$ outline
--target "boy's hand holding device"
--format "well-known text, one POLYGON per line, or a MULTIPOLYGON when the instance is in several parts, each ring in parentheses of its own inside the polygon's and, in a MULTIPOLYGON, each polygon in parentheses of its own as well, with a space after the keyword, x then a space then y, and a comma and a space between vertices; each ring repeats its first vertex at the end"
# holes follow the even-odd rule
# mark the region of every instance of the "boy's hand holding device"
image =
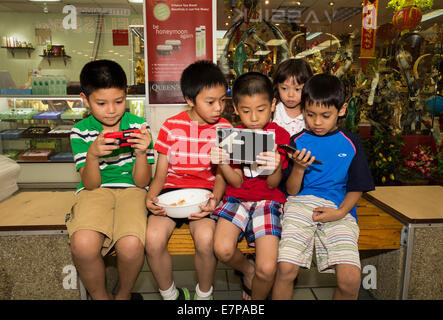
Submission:
POLYGON ((126 141, 131 144, 134 149, 134 152, 136 156, 141 155, 145 156, 152 139, 150 132, 146 129, 146 124, 143 124, 140 130, 134 130, 136 131, 130 134, 131 138, 126 141))
POLYGON ((121 131, 113 132, 106 132, 103 137, 106 139, 108 144, 117 146, 117 148, 126 146, 130 146, 134 149, 135 155, 146 155, 146 153, 152 138, 149 132, 146 128, 146 124, 143 124, 141 129, 133 129, 121 131))
POLYGON ((296 149, 295 147, 285 144, 280 144, 279 147, 285 149, 289 158, 293 160, 296 163, 302 166, 306 167, 313 163, 314 162, 318 164, 324 164, 319 160, 315 159, 313 155, 311 159, 311 152, 303 148, 301 151, 296 149))
POLYGON ((114 144, 115 140, 114 138, 106 138, 106 134, 103 130, 91 145, 89 148, 87 155, 90 156, 94 156, 92 157, 97 158, 111 154, 113 151, 119 148, 119 146, 114 144))
POLYGON ((210 155, 211 163, 214 164, 229 164, 230 160, 229 158, 229 154, 223 149, 219 147, 215 146, 211 148, 210 155))
POLYGON ((281 162, 281 158, 280 154, 277 149, 276 147, 274 151, 269 151, 260 153, 256 158, 257 162, 259 166, 258 168, 262 170, 268 170, 273 172, 278 168, 279 168, 281 162))

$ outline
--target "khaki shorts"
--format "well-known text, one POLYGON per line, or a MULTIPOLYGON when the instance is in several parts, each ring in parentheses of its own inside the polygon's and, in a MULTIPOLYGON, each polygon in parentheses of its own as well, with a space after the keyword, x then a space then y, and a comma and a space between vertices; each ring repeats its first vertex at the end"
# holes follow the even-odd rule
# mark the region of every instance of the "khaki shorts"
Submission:
POLYGON ((316 252, 317 266, 319 272, 335 272, 335 265, 340 264, 351 264, 361 269, 358 247, 359 228, 353 216, 349 213, 343 218, 339 220, 325 223, 314 222, 312 219, 313 209, 323 206, 328 207, 337 208, 335 204, 331 201, 313 196, 298 196, 294 197, 289 197, 284 208, 284 214, 282 220, 282 230, 281 239, 279 245, 279 252, 278 261, 291 263, 304 268, 310 268, 314 248, 316 252))
POLYGON ((147 211, 145 202, 146 190, 134 187, 122 189, 99 188, 92 190, 83 190, 76 195, 74 204, 66 220, 67 231, 70 237, 78 230, 92 230, 102 233, 105 237, 101 253, 104 256, 112 249, 117 241, 122 237, 130 235, 138 237, 144 246, 145 242, 145 237, 147 221, 147 211))

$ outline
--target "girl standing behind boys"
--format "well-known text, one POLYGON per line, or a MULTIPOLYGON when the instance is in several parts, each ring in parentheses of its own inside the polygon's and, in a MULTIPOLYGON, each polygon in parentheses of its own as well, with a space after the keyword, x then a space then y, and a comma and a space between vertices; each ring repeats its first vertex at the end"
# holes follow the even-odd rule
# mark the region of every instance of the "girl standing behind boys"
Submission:
POLYGON ((304 83, 313 75, 312 71, 309 65, 305 60, 290 58, 279 64, 273 76, 273 80, 274 94, 278 101, 274 115, 273 121, 285 129, 291 136, 299 132, 305 128, 305 124, 303 116, 300 109, 301 95, 304 83))

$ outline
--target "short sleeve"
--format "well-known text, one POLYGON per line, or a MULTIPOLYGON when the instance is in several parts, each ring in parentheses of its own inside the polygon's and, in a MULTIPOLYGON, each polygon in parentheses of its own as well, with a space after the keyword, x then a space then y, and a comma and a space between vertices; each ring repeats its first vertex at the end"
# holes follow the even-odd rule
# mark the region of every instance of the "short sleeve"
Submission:
POLYGON ((79 171, 79 169, 85 166, 86 158, 87 154, 90 144, 83 139, 79 129, 74 127, 71 131, 70 139, 74 160, 76 170, 79 171))
POLYGON ((351 192, 355 191, 364 192, 370 191, 375 189, 374 181, 371 173, 369 167, 366 157, 364 147, 360 139, 356 135, 346 134, 353 143, 356 149, 356 153, 350 165, 348 172, 348 182, 346 188, 347 192, 351 192))

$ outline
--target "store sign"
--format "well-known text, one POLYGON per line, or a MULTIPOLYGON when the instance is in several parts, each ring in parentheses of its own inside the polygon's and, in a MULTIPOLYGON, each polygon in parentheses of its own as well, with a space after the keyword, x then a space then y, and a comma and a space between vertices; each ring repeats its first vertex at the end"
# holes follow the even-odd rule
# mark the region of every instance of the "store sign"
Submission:
POLYGON ((361 43, 360 58, 368 58, 370 59, 375 57, 376 30, 377 26, 377 20, 378 0, 364 0, 362 15, 361 43))
POLYGON ((209 60, 214 61, 215 17, 216 4, 214 0, 147 0, 145 5, 146 29, 146 56, 145 73, 147 77, 147 94, 149 104, 181 104, 185 103, 180 87, 180 79, 182 71, 190 64, 198 60, 209 60))

